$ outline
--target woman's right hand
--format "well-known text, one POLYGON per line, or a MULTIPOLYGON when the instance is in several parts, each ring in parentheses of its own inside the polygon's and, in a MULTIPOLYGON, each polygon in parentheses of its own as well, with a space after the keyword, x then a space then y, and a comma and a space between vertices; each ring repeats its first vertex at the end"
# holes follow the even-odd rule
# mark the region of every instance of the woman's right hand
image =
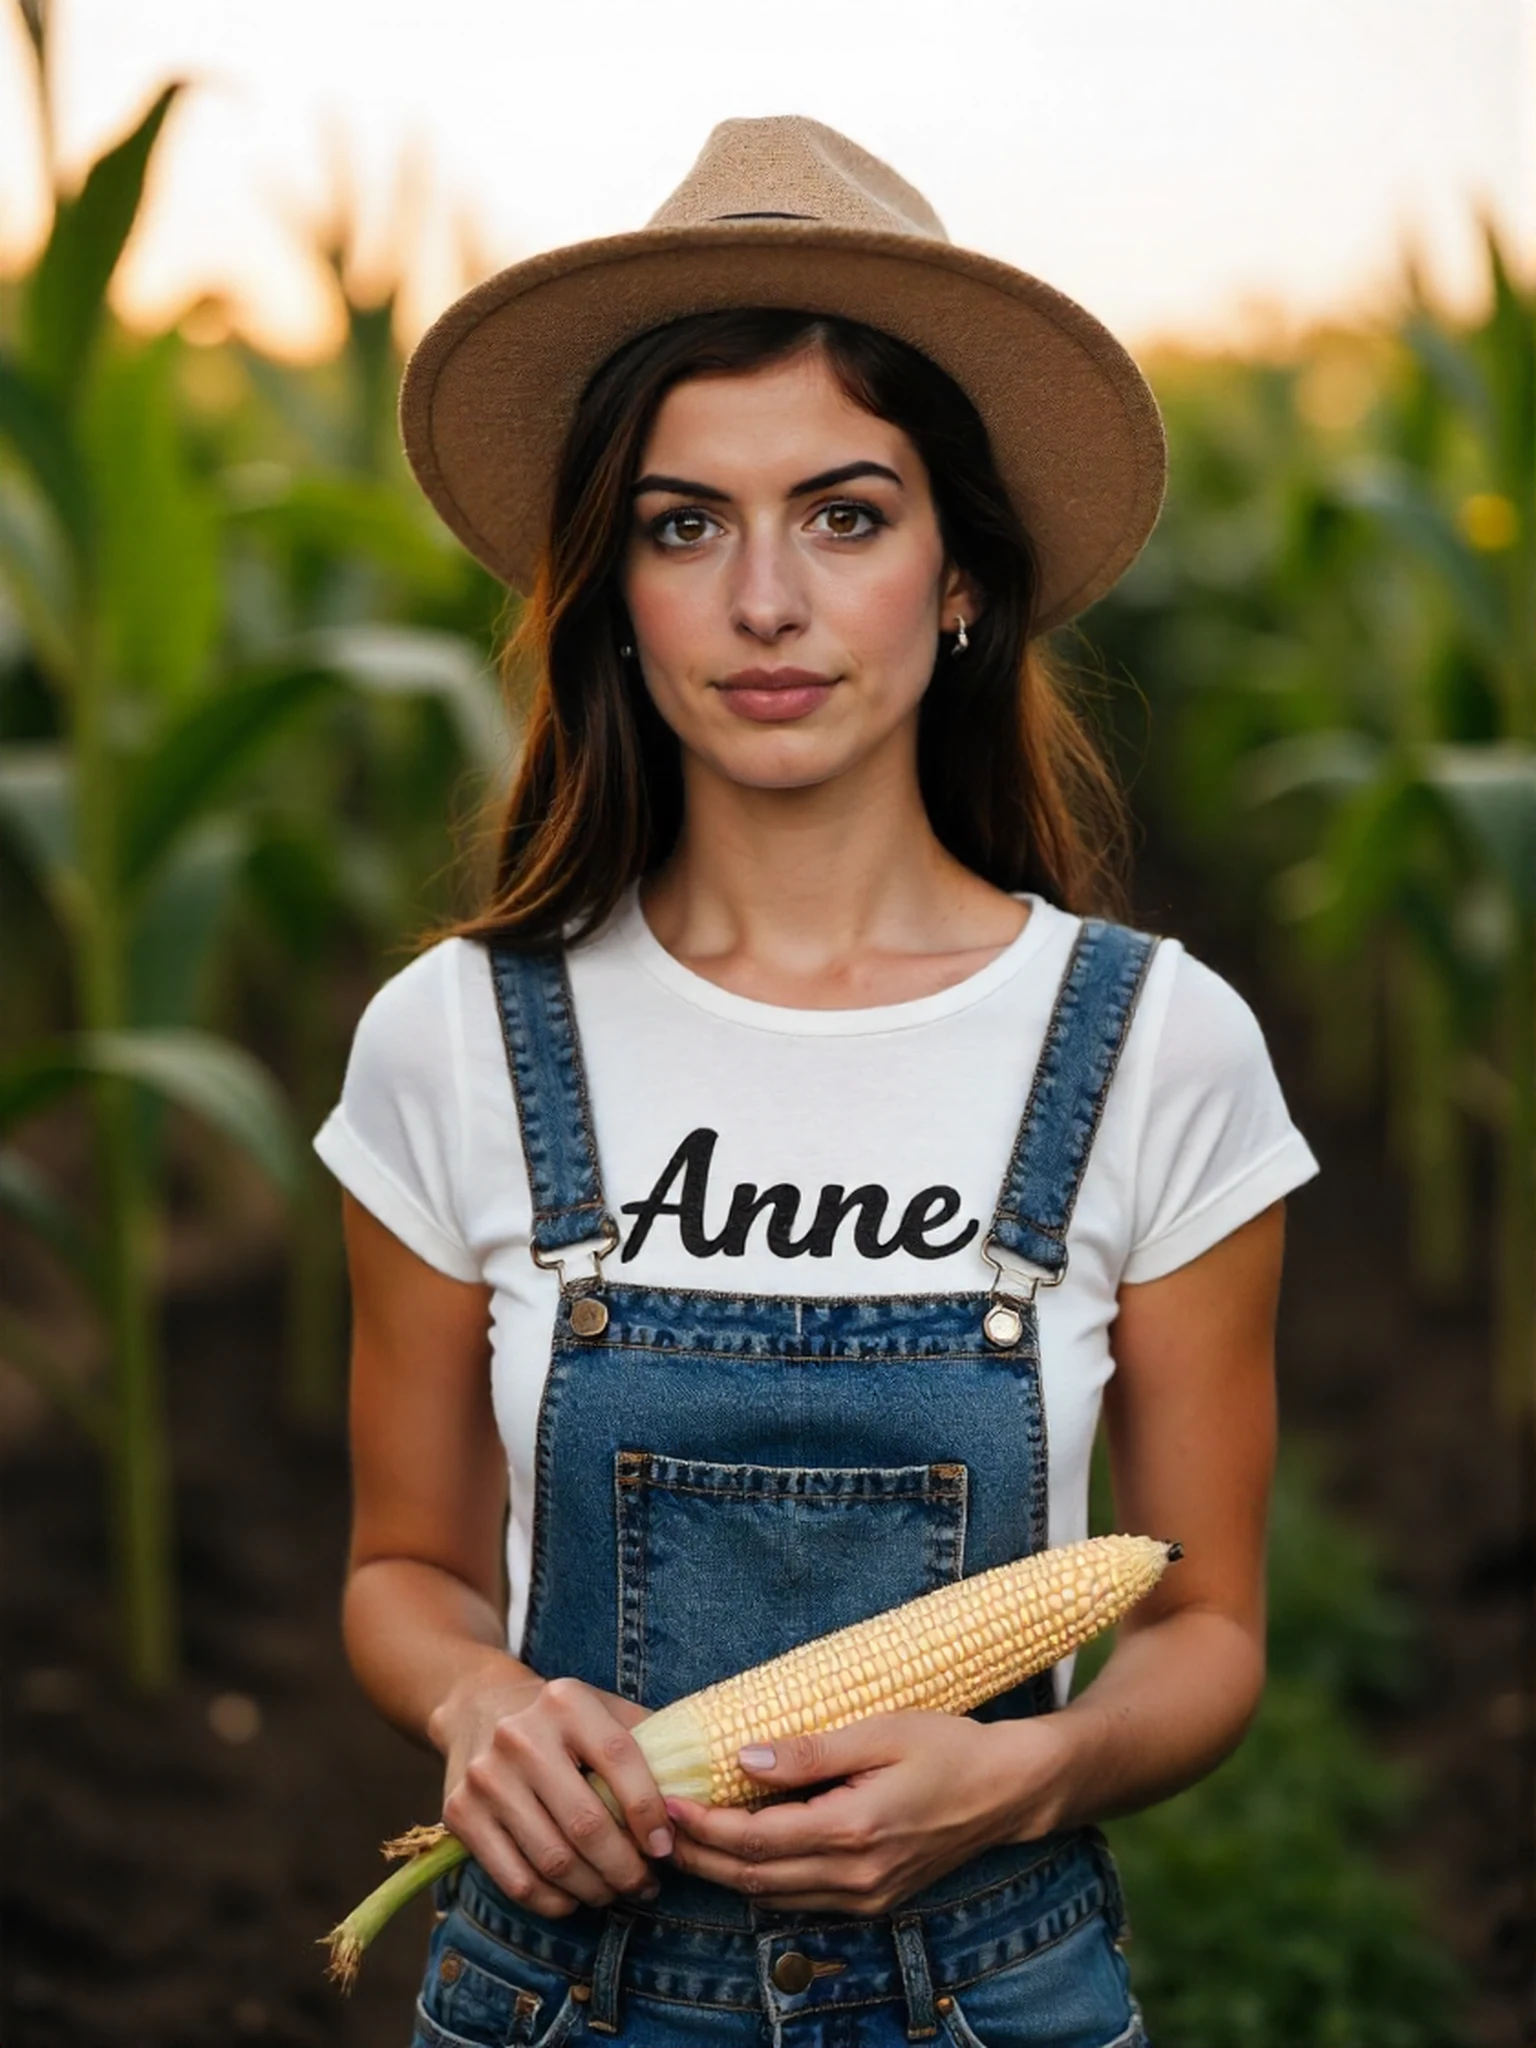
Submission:
POLYGON ((518 1665, 513 1672, 479 1673, 465 1680, 432 1712, 427 1733, 446 1759, 444 1821, 505 1894, 543 1916, 564 1917, 581 1904, 604 1907, 618 1896, 653 1897, 658 1883, 648 1858, 669 1855, 674 1837, 663 1801, 630 1728, 646 1716, 646 1709, 568 1677, 542 1681, 518 1665), (624 1814, 627 1828, 616 1822, 583 1773, 585 1768, 603 1777, 624 1814))

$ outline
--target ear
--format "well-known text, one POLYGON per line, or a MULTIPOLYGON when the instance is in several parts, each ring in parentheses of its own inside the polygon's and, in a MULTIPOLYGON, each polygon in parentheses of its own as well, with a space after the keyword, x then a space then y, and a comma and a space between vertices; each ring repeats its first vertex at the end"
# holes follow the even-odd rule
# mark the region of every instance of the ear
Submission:
POLYGON ((953 632, 957 616, 963 617, 968 627, 974 624, 982 608, 980 594, 973 581, 966 572, 951 564, 946 567, 941 589, 940 612, 940 627, 942 631, 953 632))

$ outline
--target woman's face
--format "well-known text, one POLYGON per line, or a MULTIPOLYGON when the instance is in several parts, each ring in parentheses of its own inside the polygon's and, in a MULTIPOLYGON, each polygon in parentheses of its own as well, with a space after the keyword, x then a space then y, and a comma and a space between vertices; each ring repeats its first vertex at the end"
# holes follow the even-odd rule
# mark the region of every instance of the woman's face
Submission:
POLYGON ((937 633, 976 616, 966 580, 947 565, 926 469, 905 432, 852 403, 819 351, 747 373, 699 377, 672 389, 661 406, 640 462, 622 584, 644 678, 657 708, 689 754, 730 782, 757 788, 801 788, 835 779, 890 745, 915 746, 916 712, 936 661, 937 633))

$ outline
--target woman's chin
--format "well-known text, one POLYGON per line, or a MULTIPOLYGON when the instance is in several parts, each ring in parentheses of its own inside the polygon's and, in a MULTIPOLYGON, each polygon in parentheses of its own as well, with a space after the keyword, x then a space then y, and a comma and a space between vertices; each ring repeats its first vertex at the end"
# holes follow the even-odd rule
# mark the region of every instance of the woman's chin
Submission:
POLYGON ((801 791, 839 782, 864 764, 878 745, 851 745, 846 736, 834 742, 826 735, 779 726, 759 728, 746 744, 714 747, 700 757, 716 779, 735 787, 756 792, 801 791))

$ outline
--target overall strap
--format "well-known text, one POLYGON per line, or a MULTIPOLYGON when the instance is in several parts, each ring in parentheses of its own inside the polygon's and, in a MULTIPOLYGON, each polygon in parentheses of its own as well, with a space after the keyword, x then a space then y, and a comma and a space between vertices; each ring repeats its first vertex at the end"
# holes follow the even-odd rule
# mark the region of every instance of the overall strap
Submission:
POLYGON ((537 1263, 552 1264, 570 1247, 619 1234, 604 1200, 581 1048, 563 952, 527 952, 496 941, 487 949, 515 1096, 533 1204, 532 1252, 537 1263))
POLYGON ((1040 1270, 1039 1284, 1054 1285, 1064 1277, 1067 1265, 1066 1237, 1094 1138, 1157 940, 1126 927, 1091 919, 1084 922, 1062 980, 991 1228, 989 1244, 1040 1270))

